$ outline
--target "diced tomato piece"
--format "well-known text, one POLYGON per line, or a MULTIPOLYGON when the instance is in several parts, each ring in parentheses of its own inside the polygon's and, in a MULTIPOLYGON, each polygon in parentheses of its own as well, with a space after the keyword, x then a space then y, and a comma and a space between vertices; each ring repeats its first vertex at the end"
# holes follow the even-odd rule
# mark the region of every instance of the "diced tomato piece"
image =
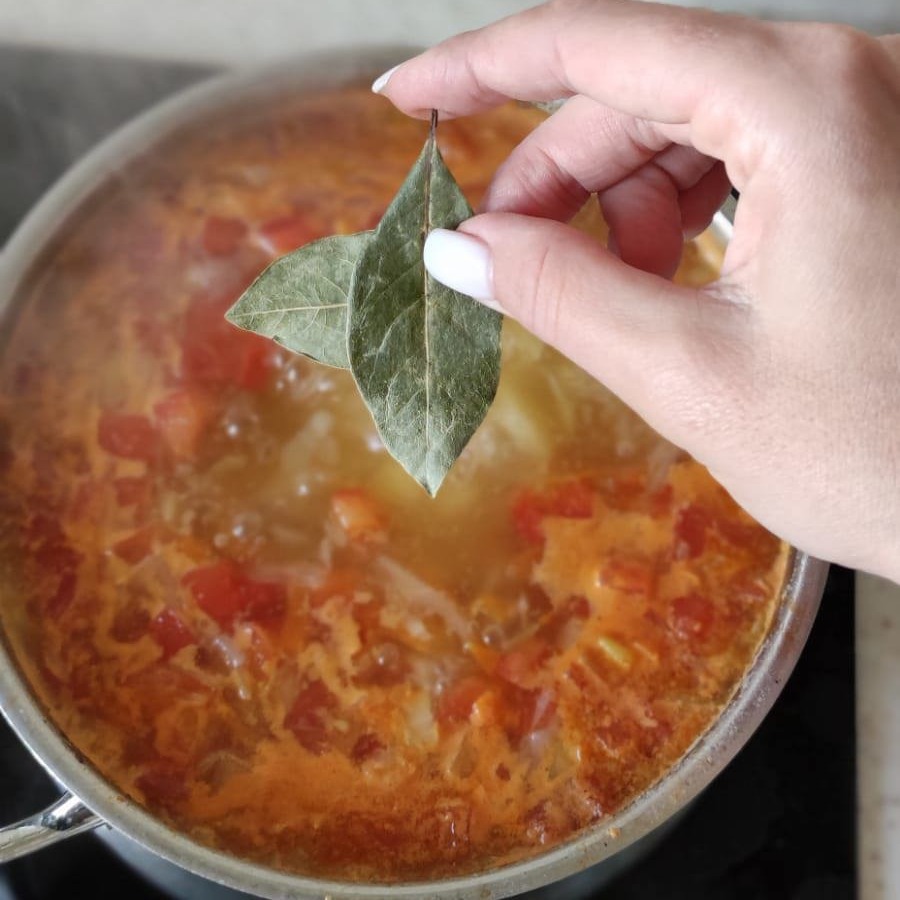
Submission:
POLYGON ((106 410, 102 412, 98 424, 98 441, 101 447, 109 453, 122 458, 144 461, 150 463, 157 459, 160 447, 159 435, 151 422, 146 416, 126 413, 118 413, 106 410))
POLYGON ((131 565, 135 565, 151 553, 153 542, 153 531, 148 527, 139 530, 131 535, 116 542, 112 547, 112 552, 125 562, 131 565))
POLYGON ((542 498, 530 490, 525 490, 517 497, 512 506, 512 516, 514 528, 520 537, 528 543, 540 546, 544 543, 543 521, 545 513, 542 498))
POLYGON ((117 505, 121 507, 140 505, 149 499, 150 484, 147 478, 142 476, 124 476, 113 479, 112 484, 117 505))
POLYGON ((349 489, 335 492, 331 499, 331 510, 340 527, 351 541, 370 542, 379 542, 386 539, 386 518, 380 506, 369 493, 361 489, 349 489))
POLYGON ((267 623, 271 624, 281 620, 284 616, 287 604, 287 590, 283 584, 271 582, 259 582, 246 579, 243 588, 246 599, 242 618, 263 624, 267 623))
POLYGON ((780 545, 778 539, 761 526, 753 522, 740 520, 735 514, 729 515, 723 513, 716 520, 717 529, 724 539, 735 547, 740 548, 760 559, 768 561, 777 553, 780 545))
POLYGON ((314 226, 312 222, 305 216, 298 213, 268 220, 259 227, 260 242, 265 250, 273 255, 282 255, 290 252, 322 236, 322 229, 314 226))
POLYGON ((240 571, 234 563, 224 560, 218 563, 189 571, 182 577, 182 583, 189 588, 199 607, 224 628, 231 628, 244 607, 245 599, 242 589, 242 580, 240 571))
POLYGON ((370 758, 386 747, 378 736, 372 733, 364 733, 356 740, 350 754, 353 761, 359 764, 370 758))
POLYGON ((186 459, 194 456, 198 448, 200 440, 213 414, 212 401, 207 395, 196 390, 180 389, 171 393, 155 404, 154 413, 159 431, 172 453, 179 458, 186 459))
POLYGON ((199 607, 223 628, 232 629, 237 619, 247 619, 263 623, 278 618, 283 614, 286 604, 286 590, 282 584, 255 581, 247 577, 236 564, 228 560, 223 560, 212 565, 192 570, 183 576, 182 583, 189 588, 199 607))
POLYGON ((312 753, 319 755, 329 748, 329 732, 326 721, 327 713, 337 706, 337 698, 321 680, 314 680, 301 689, 286 716, 284 722, 284 727, 293 732, 300 744, 312 753))
POLYGON ((223 316, 235 298, 230 296, 224 298, 195 300, 186 314, 182 350, 182 378, 190 384, 214 387, 233 385, 249 391, 261 391, 268 383, 273 355, 271 343, 265 338, 240 330, 226 321, 223 316))
POLYGON ((675 544, 673 553, 676 559, 689 559, 696 558, 705 551, 707 530, 712 525, 712 518, 707 510, 695 504, 690 504, 678 511, 674 528, 675 544))
POLYGON ((211 216, 205 221, 202 239, 203 246, 207 253, 216 256, 228 256, 235 253, 247 232, 247 225, 239 219, 215 216, 211 216))
POLYGON ((197 639, 195 634, 176 611, 167 607, 160 612, 150 623, 149 630, 151 636, 161 648, 163 652, 163 659, 168 659, 180 650, 189 645, 196 643, 197 639))
POLYGON ((707 598, 695 593, 690 593, 673 599, 670 609, 670 621, 676 633, 681 637, 689 640, 694 639, 701 641, 708 637, 714 624, 715 612, 712 602, 707 598))
POLYGON ((514 527, 518 533, 526 542, 537 545, 542 545, 544 541, 543 520, 549 516, 569 518, 589 518, 593 515, 594 497, 594 490, 588 479, 572 479, 549 487, 545 491, 538 492, 527 489, 521 492, 513 502, 512 517, 514 527))
POLYGON ((270 344, 267 340, 255 335, 246 334, 241 364, 236 373, 235 383, 245 390, 253 392, 261 391, 267 386, 272 369, 272 349, 270 344))
POLYGON ((447 724, 467 721, 477 700, 489 689, 489 681, 480 675, 471 675, 464 677, 445 688, 438 698, 436 717, 440 723, 447 724))
POLYGON ((521 642, 511 650, 501 656, 496 666, 495 673, 504 680, 522 687, 530 687, 541 665, 550 654, 550 648, 545 641, 537 637, 533 637, 521 642))

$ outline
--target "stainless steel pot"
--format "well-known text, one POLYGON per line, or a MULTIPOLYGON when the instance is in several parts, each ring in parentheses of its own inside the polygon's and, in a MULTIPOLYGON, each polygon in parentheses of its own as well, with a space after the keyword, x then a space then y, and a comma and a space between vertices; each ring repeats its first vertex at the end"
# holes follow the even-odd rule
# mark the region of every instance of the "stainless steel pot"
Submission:
MULTIPOLYGON (((79 755, 44 713, 25 682, 4 642, 0 640, 0 702, 4 716, 41 765, 66 789, 56 804, 28 819, 0 830, 0 863, 106 823, 117 832, 116 841, 137 850, 136 844, 183 868, 240 891, 271 898, 307 897, 356 898, 392 897, 489 898, 508 896, 566 877, 612 857, 657 829, 702 791, 743 746, 772 705, 801 652, 820 601, 828 566, 799 552, 792 552, 778 610, 755 660, 739 688, 715 722, 673 769, 622 811, 564 845, 529 860, 470 876, 425 883, 395 885, 347 884, 290 875, 209 849, 172 830, 119 792, 79 755)), ((102 143, 64 176, 33 210, 9 242, 0 261, 0 314, 6 314, 49 241, 86 198, 134 157, 147 152, 162 139, 213 110, 256 102, 288 88, 313 91, 370 78, 411 53, 410 48, 331 53, 251 75, 226 76, 192 89, 146 113, 102 143)), ((731 223, 721 213, 713 224, 724 242, 730 237, 731 223)), ((619 869, 611 860, 606 867, 619 869)))

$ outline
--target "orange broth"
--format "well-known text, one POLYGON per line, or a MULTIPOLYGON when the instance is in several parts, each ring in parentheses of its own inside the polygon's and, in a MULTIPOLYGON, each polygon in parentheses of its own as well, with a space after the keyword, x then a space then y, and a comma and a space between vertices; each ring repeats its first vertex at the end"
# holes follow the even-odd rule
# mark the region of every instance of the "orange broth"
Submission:
MULTIPOLYGON (((508 321, 498 401, 434 500, 429 498, 386 453, 347 373, 312 363, 225 324, 222 315, 249 281, 274 257, 321 235, 373 227, 418 152, 426 129, 360 88, 314 96, 284 96, 249 115, 224 115, 177 134, 109 180, 61 231, 19 302, 0 370, 2 619, 17 660, 59 729, 105 776, 135 801, 202 843, 288 871, 342 879, 386 882, 458 875, 529 857, 603 820, 661 777, 712 722, 741 679, 768 625, 783 573, 785 548, 740 510, 700 466, 672 448, 581 371, 508 321)), ((475 202, 498 164, 540 118, 533 110, 510 106, 486 116, 441 124, 440 142, 449 166, 475 202)), ((692 244, 679 277, 696 283, 713 278, 713 267, 692 244)))

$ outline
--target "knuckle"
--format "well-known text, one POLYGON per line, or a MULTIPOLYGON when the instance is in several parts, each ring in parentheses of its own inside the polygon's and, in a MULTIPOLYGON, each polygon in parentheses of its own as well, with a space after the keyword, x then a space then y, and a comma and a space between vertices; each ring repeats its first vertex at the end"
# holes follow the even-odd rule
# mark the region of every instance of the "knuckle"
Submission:
POLYGON ((897 96, 900 91, 900 78, 883 44, 876 38, 846 25, 816 23, 785 27, 782 35, 785 41, 785 52, 792 61, 794 90, 792 111, 796 113, 798 104, 803 104, 803 117, 794 116, 794 128, 787 129, 792 135, 802 121, 807 128, 811 115, 815 117, 818 139, 824 151, 817 159, 816 166, 831 169, 836 166, 843 170, 869 172, 878 171, 882 148, 890 144, 890 130, 896 127, 897 96))
POLYGON ((578 209, 585 201, 589 192, 562 164, 551 149, 546 148, 534 142, 523 147, 521 158, 517 160, 516 172, 520 189, 531 207, 539 211, 546 208, 549 203, 559 208, 578 209))
POLYGON ((843 107, 848 100, 854 106, 860 98, 860 88, 866 89, 871 84, 873 73, 880 70, 885 60, 884 48, 877 39, 849 26, 830 23, 811 23, 802 25, 782 26, 780 32, 782 53, 792 61, 794 75, 797 80, 808 83, 820 98, 823 90, 827 90, 829 103, 843 107))
POLYGON ((858 78, 862 74, 871 72, 882 52, 881 46, 876 39, 852 27, 835 24, 818 24, 809 26, 809 34, 808 39, 821 62, 841 80, 858 78))

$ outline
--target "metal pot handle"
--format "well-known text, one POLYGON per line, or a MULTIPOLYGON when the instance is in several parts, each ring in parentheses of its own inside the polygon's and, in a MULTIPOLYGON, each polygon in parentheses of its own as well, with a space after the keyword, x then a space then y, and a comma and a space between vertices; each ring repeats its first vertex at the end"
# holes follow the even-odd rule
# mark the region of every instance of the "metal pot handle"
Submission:
POLYGON ((65 793, 49 807, 31 817, 10 825, 0 828, 0 865, 65 839, 95 828, 105 822, 76 797, 69 793, 65 793))

